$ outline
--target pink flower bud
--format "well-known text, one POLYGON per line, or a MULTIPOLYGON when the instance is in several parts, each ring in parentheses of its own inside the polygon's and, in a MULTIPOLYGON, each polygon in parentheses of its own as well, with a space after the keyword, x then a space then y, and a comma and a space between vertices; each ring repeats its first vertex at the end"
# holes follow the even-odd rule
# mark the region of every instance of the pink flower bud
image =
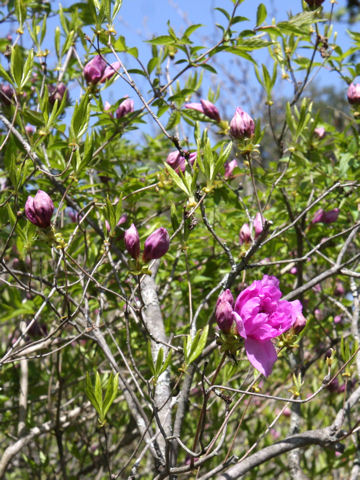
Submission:
POLYGON ((120 104, 116 111, 116 118, 120 119, 121 118, 128 114, 133 112, 134 110, 134 101, 131 99, 127 98, 120 104))
POLYGON ((130 255, 135 259, 139 258, 140 252, 140 241, 138 232, 134 224, 132 224, 129 229, 128 228, 125 232, 124 239, 126 248, 130 255))
POLYGON ((348 102, 355 105, 360 104, 360 85, 359 83, 353 84, 355 83, 351 83, 348 88, 347 93, 348 102))
POLYGON ((240 246, 241 245, 246 244, 252 241, 251 232, 250 228, 248 223, 244 223, 240 230, 239 237, 240 246))
POLYGON ((295 322, 293 325, 293 330, 295 334, 298 334, 305 328, 306 324, 306 320, 304 316, 300 313, 296 318, 295 322))
POLYGON ((318 127, 314 129, 314 132, 319 139, 323 139, 326 135, 326 131, 324 127, 318 127))
POLYGON ((340 315, 336 315, 333 320, 335 324, 338 324, 342 322, 342 316, 340 315))
POLYGON ((221 118, 218 109, 211 101, 201 99, 199 104, 195 102, 191 103, 185 104, 185 108, 194 110, 198 111, 202 113, 211 119, 217 121, 215 122, 220 122, 221 118))
POLYGON ((339 210, 340 209, 337 208, 333 209, 324 213, 323 223, 327 224, 335 222, 337 219, 339 214, 339 210))
POLYGON ((29 136, 33 135, 35 131, 35 127, 34 127, 31 125, 26 125, 25 127, 25 131, 29 136))
POLYGON ((53 106, 55 102, 57 99, 60 104, 63 98, 65 94, 66 96, 68 101, 68 92, 67 88, 65 84, 61 82, 62 83, 60 83, 56 85, 50 85, 48 86, 49 98, 49 103, 53 106))
POLYGON ((107 101, 105 101, 104 106, 104 111, 107 111, 111 109, 111 104, 107 101))
POLYGON ((237 139, 249 138, 253 136, 255 129, 255 124, 253 119, 244 111, 240 107, 236 107, 236 111, 234 116, 230 122, 230 132, 231 136, 237 139))
POLYGON ((310 8, 315 8, 313 9, 320 7, 325 0, 305 0, 307 4, 308 4, 310 8))
POLYGON ((232 173, 234 169, 238 166, 237 161, 238 160, 234 159, 229 162, 224 163, 225 169, 224 179, 228 179, 232 177, 232 173))
POLYGON ((45 192, 39 189, 34 198, 30 196, 28 198, 25 205, 25 214, 28 219, 32 223, 37 226, 42 228, 46 228, 50 226, 51 222, 51 218, 53 214, 54 210, 54 205, 49 195, 45 192))
MULTIPOLYGON (((185 157, 181 156, 179 152, 177 151, 172 151, 174 152, 170 152, 168 156, 166 161, 168 164, 170 166, 177 172, 181 171, 184 172, 187 164, 185 157)), ((197 152, 193 152, 189 154, 189 158, 188 160, 191 165, 193 165, 197 157, 197 152)))
POLYGON ((165 228, 161 227, 154 231, 146 240, 144 246, 143 258, 146 263, 151 260, 160 258, 165 255, 169 248, 170 242, 169 234, 165 228))
POLYGON ((117 61, 107 66, 106 67, 100 81, 100 83, 104 83, 107 80, 113 77, 121 67, 121 63, 117 61))
POLYGON ((283 411, 283 415, 286 417, 290 417, 291 416, 291 412, 290 408, 286 407, 285 408, 283 411))
POLYGON ((345 289, 341 281, 337 280, 335 283, 334 295, 337 296, 344 296, 345 292, 345 289))
POLYGON ((13 97, 14 96, 14 92, 13 88, 9 85, 5 85, 4 84, 0 85, 0 102, 4 104, 5 105, 10 105, 13 97))
POLYGON ((85 65, 83 72, 86 82, 92 84, 96 84, 101 80, 107 65, 104 59, 99 55, 97 55, 85 65))
POLYGON ((234 320, 233 313, 234 300, 230 290, 228 288, 220 295, 217 301, 215 314, 218 325, 221 331, 225 333, 229 333, 231 329, 234 320))
POLYGON ((118 227, 122 225, 127 222, 128 217, 126 213, 122 214, 117 224, 118 227))
POLYGON ((297 273, 297 267, 295 267, 297 266, 293 267, 290 269, 290 273, 294 275, 298 274, 297 273))
POLYGON ((105 222, 105 227, 108 233, 110 233, 111 228, 109 223, 106 219, 105 222))
POLYGON ((324 214, 325 213, 323 209, 319 208, 315 213, 313 218, 311 222, 313 224, 321 222, 323 222, 324 214))
POLYGON ((255 238, 256 238, 261 234, 263 230, 263 226, 265 221, 264 217, 258 212, 256 215, 253 223, 255 232, 255 238))

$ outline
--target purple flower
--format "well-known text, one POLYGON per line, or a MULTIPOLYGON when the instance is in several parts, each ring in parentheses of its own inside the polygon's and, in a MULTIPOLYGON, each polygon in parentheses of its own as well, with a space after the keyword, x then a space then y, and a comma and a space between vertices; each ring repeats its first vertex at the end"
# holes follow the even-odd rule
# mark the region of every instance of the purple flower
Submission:
POLYGON ((240 246, 241 245, 246 244, 252 241, 251 232, 250 228, 248 223, 244 223, 240 230, 239 237, 240 246))
POLYGON ((131 99, 127 98, 120 104, 116 111, 116 118, 120 119, 121 118, 128 114, 133 112, 134 110, 134 101, 131 99))
POLYGON ((351 83, 348 88, 347 94, 348 102, 351 104, 355 104, 355 105, 360 103, 360 85, 359 83, 353 84, 355 83, 351 83))
POLYGON ((199 103, 191 103, 185 104, 185 108, 194 110, 198 111, 202 113, 211 119, 217 121, 215 122, 220 122, 221 118, 218 110, 216 106, 211 102, 210 101, 201 99, 199 103))
POLYGON ((14 92, 13 88, 9 85, 0 84, 0 102, 4 104, 5 105, 10 105, 13 97, 14 96, 14 92))
POLYGON ((165 228, 161 227, 154 231, 146 240, 144 246, 143 258, 146 263, 151 260, 160 258, 165 255, 169 248, 170 242, 169 234, 165 228))
POLYGON ((335 284, 334 295, 337 296, 344 296, 345 294, 345 290, 344 286, 342 282, 338 280, 336 280, 335 284))
POLYGON ((314 132, 319 139, 323 139, 326 135, 326 131, 324 127, 318 127, 314 129, 314 132))
MULTIPOLYGON (((174 152, 170 152, 168 156, 166 161, 170 167, 174 169, 177 172, 181 171, 184 172, 187 164, 185 157, 181 156, 179 152, 177 151, 172 151, 174 152)), ((189 158, 188 160, 191 165, 193 165, 195 161, 197 156, 197 152, 193 152, 189 154, 189 158)))
POLYGON ((124 239, 126 248, 130 255, 135 259, 139 258, 140 252, 140 241, 138 232, 134 224, 132 224, 129 229, 128 228, 125 232, 124 239))
POLYGON ((227 289, 219 296, 217 301, 216 308, 215 316, 216 316, 217 323, 221 331, 225 333, 229 333, 234 320, 233 315, 234 300, 232 295, 229 289, 227 289))
POLYGON ((261 234, 263 230, 263 226, 265 221, 264 217, 258 212, 256 215, 253 223, 255 232, 255 238, 256 238, 261 234))
POLYGON ((265 275, 262 280, 255 281, 247 288, 241 292, 236 301, 233 315, 239 335, 245 339, 245 347, 248 359, 253 366, 261 373, 266 376, 270 374, 277 357, 276 350, 270 339, 277 337, 291 328, 294 324, 297 318, 302 312, 302 304, 297 300, 290 302, 280 299, 282 294, 279 288, 279 280, 275 277, 265 275))
POLYGON ((104 83, 107 80, 113 77, 121 67, 121 63, 117 61, 107 66, 106 67, 101 78, 100 83, 104 83))
POLYGON ((49 103, 53 106, 55 102, 57 99, 60 104, 65 94, 68 100, 68 92, 67 88, 65 84, 61 82, 62 83, 60 83, 56 85, 50 85, 48 86, 49 98, 49 103))
POLYGON ((234 116, 230 122, 230 134, 236 139, 249 138, 253 136, 255 129, 255 124, 253 119, 244 111, 240 107, 236 107, 236 111, 234 116))
POLYGON ((53 214, 54 210, 54 205, 49 195, 45 192, 39 189, 34 198, 30 196, 28 198, 25 205, 25 214, 29 221, 35 225, 42 228, 46 228, 50 226, 51 222, 51 218, 53 214))
POLYGON ((101 80, 106 69, 107 65, 104 59, 99 55, 97 55, 85 65, 83 72, 86 82, 92 84, 97 84, 101 80))
POLYGON ((224 163, 225 169, 224 179, 228 179, 232 177, 233 170, 238 166, 237 161, 238 160, 234 159, 229 162, 224 163))
POLYGON ((331 210, 327 212, 320 208, 321 209, 317 210, 311 222, 313 224, 318 223, 322 223, 327 224, 335 222, 337 220, 339 213, 339 209, 337 208, 331 210))

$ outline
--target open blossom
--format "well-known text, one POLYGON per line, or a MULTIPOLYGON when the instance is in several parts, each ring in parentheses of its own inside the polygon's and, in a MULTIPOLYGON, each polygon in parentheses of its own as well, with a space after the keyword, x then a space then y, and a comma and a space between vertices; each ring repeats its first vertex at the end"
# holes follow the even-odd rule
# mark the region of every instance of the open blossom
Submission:
POLYGON ((320 139, 323 139, 326 135, 326 131, 324 127, 316 127, 314 130, 315 135, 320 139))
POLYGON ((239 107, 237 106, 235 114, 230 122, 230 132, 231 136, 237 139, 249 138, 253 136, 255 131, 255 125, 254 121, 249 114, 244 111, 239 107))
POLYGON ((302 316, 302 304, 297 300, 291 302, 281 299, 282 294, 279 288, 279 280, 275 277, 265 275, 262 280, 256 280, 247 288, 240 293, 236 300, 233 315, 239 335, 244 338, 245 348, 248 359, 253 366, 261 373, 267 376, 271 373, 273 365, 277 358, 276 350, 271 339, 277 337, 291 328, 294 324, 298 317, 302 316))
POLYGON ((50 226, 51 222, 51 218, 53 214, 54 210, 54 205, 49 195, 45 192, 39 189, 34 198, 29 196, 26 202, 24 210, 25 214, 29 221, 35 225, 42 228, 46 228, 50 226))
POLYGON ((221 118, 218 110, 216 106, 211 102, 210 101, 201 99, 199 104, 195 102, 191 103, 185 104, 185 108, 194 110, 198 111, 202 113, 211 119, 217 121, 215 122, 220 122, 221 118))

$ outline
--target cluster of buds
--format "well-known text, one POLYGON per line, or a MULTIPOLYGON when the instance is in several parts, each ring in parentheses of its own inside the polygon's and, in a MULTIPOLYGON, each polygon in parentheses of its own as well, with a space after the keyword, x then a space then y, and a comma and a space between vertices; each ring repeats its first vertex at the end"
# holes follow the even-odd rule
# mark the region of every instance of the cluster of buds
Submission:
MULTIPOLYGON (((239 237, 240 246, 241 245, 246 244, 251 242, 252 240, 252 236, 250 227, 248 223, 244 223, 240 230, 239 237)), ((253 222, 253 224, 255 235, 255 239, 259 237, 259 236, 263 231, 264 224, 265 220, 263 216, 258 211, 253 222)))
POLYGON ((85 65, 83 72, 85 79, 88 82, 86 83, 95 85, 98 83, 103 83, 111 78, 115 75, 121 66, 120 62, 115 62, 110 65, 108 65, 101 55, 97 55, 85 65))
POLYGON ((37 226, 41 228, 48 228, 51 224, 51 220, 54 210, 54 205, 49 195, 45 192, 39 189, 34 198, 29 195, 25 205, 25 215, 30 222, 37 226))
MULTIPOLYGON (((170 152, 166 160, 166 163, 178 173, 180 171, 184 172, 187 164, 186 158, 182 156, 181 155, 178 151, 172 151, 174 152, 170 152)), ((188 161, 191 165, 193 165, 197 157, 197 152, 193 152, 189 154, 188 161)))
POLYGON ((241 139, 250 138, 254 135, 255 129, 255 125, 254 121, 249 114, 244 111, 239 107, 237 107, 235 114, 230 122, 230 133, 233 138, 243 140, 241 139))
POLYGON ((195 102, 191 103, 185 104, 185 108, 195 110, 205 115, 209 118, 217 122, 221 122, 221 118, 218 110, 216 106, 211 102, 210 101, 201 99, 199 104, 195 102))
POLYGON ((65 84, 61 82, 59 84, 55 85, 50 85, 48 86, 49 98, 49 103, 54 106, 56 99, 60 104, 66 94, 66 100, 68 100, 69 96, 67 88, 65 84))
POLYGON ((311 222, 312 224, 319 223, 329 224, 334 222, 337 220, 339 213, 339 209, 337 208, 333 209, 329 211, 324 211, 324 210, 320 208, 321 209, 317 210, 311 222))
MULTIPOLYGON (((143 261, 148 262, 151 260, 160 258, 167 253, 170 245, 170 238, 168 232, 164 227, 161 227, 154 231, 145 241, 143 253, 143 261)), ((139 234, 134 224, 132 224, 125 232, 124 239, 126 248, 131 257, 138 261, 140 254, 140 239, 139 234)))
POLYGON ((10 105, 13 97, 14 96, 14 92, 13 88, 9 85, 1 84, 0 87, 0 102, 5 105, 10 105))
POLYGON ((352 105, 356 105, 360 104, 360 85, 358 82, 357 84, 351 83, 348 88, 347 94, 348 102, 352 105))

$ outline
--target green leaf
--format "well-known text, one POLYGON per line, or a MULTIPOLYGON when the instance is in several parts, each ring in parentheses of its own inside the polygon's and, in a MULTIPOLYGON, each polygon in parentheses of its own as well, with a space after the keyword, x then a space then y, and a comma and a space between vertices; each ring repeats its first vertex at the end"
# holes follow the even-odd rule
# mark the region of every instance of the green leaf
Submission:
POLYGON ((159 373, 160 371, 163 363, 164 353, 163 348, 161 347, 160 347, 158 352, 156 361, 155 366, 155 376, 157 377, 161 374, 159 373))
POLYGON ((116 397, 118 390, 118 372, 114 377, 113 373, 111 373, 107 384, 105 396, 103 404, 103 415, 105 419, 105 417, 109 409, 116 397))
POLYGON ((12 48, 11 59, 11 63, 10 67, 11 73, 15 82, 18 87, 21 85, 21 81, 22 77, 23 69, 22 54, 21 49, 22 48, 17 45, 16 45, 12 48))
POLYGON ((24 66, 22 75, 21 80, 20 88, 23 88, 26 84, 30 77, 32 72, 34 55, 33 49, 32 49, 28 51, 28 53, 27 58, 24 66))
POLYGON ((265 20, 267 15, 267 11, 265 5, 261 3, 258 7, 257 10, 257 15, 256 26, 260 26, 264 21, 265 20))
POLYGON ((203 26, 202 24, 196 24, 189 26, 185 31, 182 37, 188 37, 195 31, 199 28, 203 26))
POLYGON ((9 74, 6 71, 2 65, 0 63, 0 76, 4 78, 5 80, 11 84, 13 83, 13 81, 9 74))
POLYGON ((93 406, 96 410, 99 416, 101 415, 101 405, 99 404, 97 399, 95 395, 94 388, 91 381, 89 374, 87 372, 86 377, 85 392, 89 400, 93 406))
POLYGON ((175 41, 172 36, 166 35, 163 35, 156 37, 151 40, 147 41, 147 43, 149 43, 153 45, 171 45, 175 43, 175 41))

